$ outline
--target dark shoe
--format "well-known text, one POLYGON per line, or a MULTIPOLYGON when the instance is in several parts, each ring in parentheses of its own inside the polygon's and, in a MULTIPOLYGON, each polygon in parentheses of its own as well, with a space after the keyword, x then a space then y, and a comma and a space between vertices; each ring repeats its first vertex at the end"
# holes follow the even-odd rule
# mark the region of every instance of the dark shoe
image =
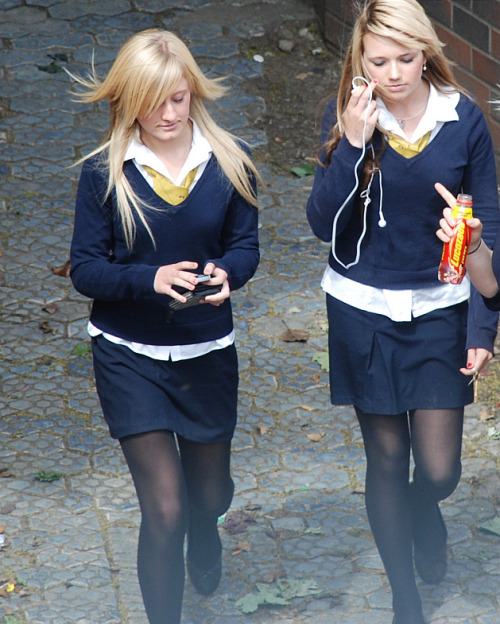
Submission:
POLYGON ((418 548, 416 544, 414 550, 414 558, 415 566, 420 577, 425 583, 432 584, 438 584, 444 579, 447 569, 447 549, 445 540, 443 545, 433 551, 427 552, 418 548))
POLYGON ((193 585, 198 592, 203 595, 210 595, 215 592, 220 582, 222 569, 222 562, 220 556, 214 565, 208 569, 202 569, 192 562, 188 555, 187 564, 188 574, 193 585))
POLYGON ((435 517, 425 527, 416 525, 414 510, 413 520, 414 563, 420 578, 425 582, 429 584, 437 584, 441 582, 446 575, 447 567, 447 530, 438 505, 436 504, 435 511, 436 509, 435 517))

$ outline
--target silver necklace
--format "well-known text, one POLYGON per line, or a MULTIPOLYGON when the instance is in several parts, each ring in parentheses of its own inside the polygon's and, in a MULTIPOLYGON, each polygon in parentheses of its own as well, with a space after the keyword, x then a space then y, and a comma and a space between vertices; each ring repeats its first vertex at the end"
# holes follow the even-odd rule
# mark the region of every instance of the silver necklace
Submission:
POLYGON ((404 128, 406 121, 412 120, 413 119, 417 117, 421 114, 423 113, 427 106, 427 101, 422 108, 417 113, 412 116, 405 118, 399 118, 395 117, 401 129, 405 129, 404 128))

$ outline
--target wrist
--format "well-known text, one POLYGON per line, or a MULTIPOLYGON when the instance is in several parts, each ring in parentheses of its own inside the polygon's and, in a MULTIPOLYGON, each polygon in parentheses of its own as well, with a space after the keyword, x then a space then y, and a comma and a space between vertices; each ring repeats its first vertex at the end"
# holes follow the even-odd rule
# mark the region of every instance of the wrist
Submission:
POLYGON ((479 241, 479 242, 475 248, 467 253, 468 256, 473 254, 478 251, 481 246, 483 242, 482 237, 479 241))

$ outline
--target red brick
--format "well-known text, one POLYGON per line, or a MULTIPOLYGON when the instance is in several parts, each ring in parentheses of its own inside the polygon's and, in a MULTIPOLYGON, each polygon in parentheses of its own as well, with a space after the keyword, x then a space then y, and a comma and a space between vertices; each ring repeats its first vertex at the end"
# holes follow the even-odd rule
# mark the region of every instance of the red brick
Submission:
POLYGON ((490 90, 489 86, 469 72, 458 66, 454 68, 454 75, 459 84, 465 89, 470 92, 472 96, 476 98, 478 104, 487 115, 489 106, 488 101, 490 98, 490 90))
POLYGON ((442 42, 446 44, 444 51, 447 57, 455 63, 472 70, 472 48, 470 44, 457 36, 449 30, 435 24, 435 28, 439 38, 442 42))
POLYGON ((500 58, 500 32, 496 29, 492 28, 491 31, 491 53, 494 58, 500 58))
POLYGON ((451 26, 451 21, 452 9, 450 0, 419 0, 429 18, 447 26, 451 26))
POLYGON ((476 75, 483 80, 493 85, 500 82, 500 61, 496 60, 477 50, 473 49, 473 70, 476 75))

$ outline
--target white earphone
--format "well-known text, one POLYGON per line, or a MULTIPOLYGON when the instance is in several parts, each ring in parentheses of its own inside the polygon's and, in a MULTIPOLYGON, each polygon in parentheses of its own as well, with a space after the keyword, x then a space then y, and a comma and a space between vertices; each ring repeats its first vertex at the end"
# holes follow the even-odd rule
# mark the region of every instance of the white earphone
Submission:
MULTIPOLYGON (((343 210, 352 198, 359 186, 358 167, 365 157, 366 153, 366 145, 365 134, 369 110, 369 106, 373 98, 373 93, 368 80, 362 76, 355 76, 352 80, 352 93, 361 85, 357 85, 355 81, 362 81, 370 90, 370 97, 368 103, 364 120, 362 147, 362 154, 354 166, 355 185, 335 216, 332 228, 332 254, 336 261, 347 270, 359 262, 360 252, 360 247, 366 233, 367 225, 367 210, 368 206, 371 202, 370 193, 373 177, 377 171, 379 174, 379 179, 380 197, 378 226, 382 228, 386 227, 387 223, 384 217, 382 208, 383 202, 382 173, 380 169, 376 168, 372 171, 369 182, 366 189, 360 194, 364 201, 363 229, 357 243, 355 260, 347 265, 342 262, 336 255, 335 248, 337 222, 343 210)), ((374 158, 375 154, 372 144, 370 147, 374 158)))

